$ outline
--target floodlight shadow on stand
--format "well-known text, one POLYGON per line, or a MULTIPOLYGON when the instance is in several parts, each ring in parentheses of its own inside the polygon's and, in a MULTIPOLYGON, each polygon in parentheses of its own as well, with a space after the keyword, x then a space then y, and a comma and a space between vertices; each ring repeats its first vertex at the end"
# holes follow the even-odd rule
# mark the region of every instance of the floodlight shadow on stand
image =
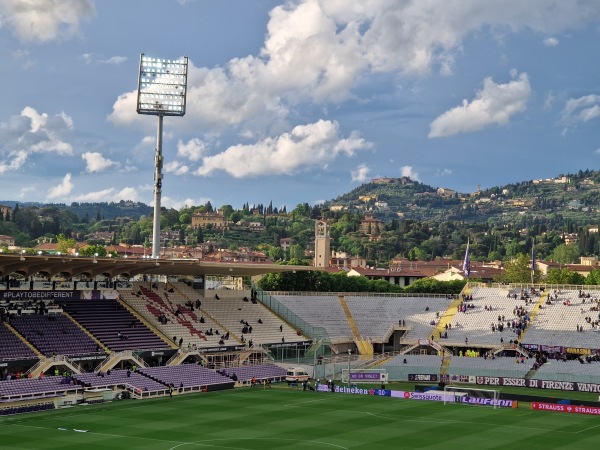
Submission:
POLYGON ((188 58, 184 57, 177 60, 168 60, 148 57, 142 53, 140 57, 140 65, 138 81, 138 87, 137 110, 138 114, 154 115, 158 116, 157 143, 155 152, 154 198, 152 257, 158 259, 160 255, 160 221, 162 182, 163 176, 162 171, 163 163, 162 150, 163 116, 181 116, 185 115, 186 103, 188 58))

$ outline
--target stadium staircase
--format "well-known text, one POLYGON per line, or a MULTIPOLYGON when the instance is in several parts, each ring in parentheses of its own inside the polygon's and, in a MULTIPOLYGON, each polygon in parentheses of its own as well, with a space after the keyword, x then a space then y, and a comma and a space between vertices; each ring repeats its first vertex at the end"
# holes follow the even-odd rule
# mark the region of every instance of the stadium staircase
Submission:
POLYGON ((538 301, 532 310, 529 316, 530 320, 526 328, 521 334, 518 340, 519 344, 522 341, 529 328, 533 322, 539 311, 541 307, 546 301, 548 297, 549 293, 548 292, 544 292, 540 297, 538 301))
POLYGON ((40 357, 41 357, 45 356, 39 351, 23 336, 13 327, 7 322, 5 322, 5 326, 23 342, 27 345, 27 347, 31 349, 34 353, 40 357))
POLYGON ((532 368, 525 374, 524 378, 528 380, 533 378, 533 376, 537 373, 537 369, 532 368))
POLYGON ((61 312, 65 316, 70 320, 81 330, 93 340, 106 354, 110 353, 110 350, 100 341, 84 327, 78 322, 69 314, 65 311, 61 312))
POLYGON ((446 331, 446 325, 450 324, 454 317, 458 311, 458 307, 463 300, 459 297, 451 302, 447 310, 443 313, 434 329, 432 334, 437 338, 446 331))
POLYGON ((179 365, 187 358, 192 355, 196 356, 200 359, 202 359, 201 354, 196 350, 192 350, 182 349, 182 351, 176 353, 166 362, 165 366, 175 366, 179 365))
POLYGON ((131 350, 126 350, 119 352, 114 352, 107 356, 94 370, 96 373, 101 372, 105 372, 110 369, 114 368, 118 363, 125 360, 131 362, 139 367, 146 367, 145 362, 140 358, 131 350))
POLYGON ((26 372, 27 375, 31 374, 31 377, 34 378, 38 377, 43 372, 45 372, 55 366, 59 366, 62 368, 67 368, 73 373, 77 374, 82 372, 81 367, 71 361, 67 357, 62 355, 50 357, 43 357, 33 366, 26 372))
POLYGON ((451 354, 446 353, 442 360, 442 363, 440 369, 440 375, 446 375, 448 374, 452 356, 451 354))
POLYGON ((521 355, 526 357, 530 357, 531 356, 529 352, 518 344, 514 344, 506 343, 498 346, 491 350, 494 355, 497 355, 502 352, 506 350, 511 350, 515 351, 515 355, 521 355))
MULTIPOLYGON (((208 311, 204 308, 201 307, 197 309, 202 315, 206 317, 213 322, 222 330, 229 333, 230 338, 236 341, 237 345, 238 344, 242 343, 241 337, 224 325, 218 320, 208 311)), ((176 294, 178 294, 184 302, 193 302, 193 300, 175 284, 169 283, 166 288, 173 288, 176 294)), ((192 329, 189 330, 192 331, 192 329)))
POLYGON ((151 331, 156 335, 162 340, 166 342, 172 349, 179 348, 172 340, 159 330, 151 324, 143 317, 130 305, 124 300, 119 297, 118 301, 120 305, 121 305, 126 309, 132 314, 151 331))
POLYGON ((373 351, 374 352, 372 343, 368 339, 363 339, 358 328, 349 308, 344 296, 339 296, 339 300, 342 308, 346 316, 348 323, 353 335, 355 344, 356 344, 359 354, 364 355, 373 355, 373 351))

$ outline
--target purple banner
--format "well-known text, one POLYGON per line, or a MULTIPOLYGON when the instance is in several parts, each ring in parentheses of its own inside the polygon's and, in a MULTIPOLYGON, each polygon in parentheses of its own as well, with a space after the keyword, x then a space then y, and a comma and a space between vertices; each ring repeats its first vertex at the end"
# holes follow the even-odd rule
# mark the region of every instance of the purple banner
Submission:
POLYGON ((15 290, 13 291, 0 291, 0 298, 8 300, 23 300, 42 299, 44 300, 52 298, 57 300, 64 299, 80 299, 80 291, 63 291, 35 290, 15 290))
POLYGON ((350 372, 349 377, 350 381, 380 381, 382 373, 378 372, 350 372))

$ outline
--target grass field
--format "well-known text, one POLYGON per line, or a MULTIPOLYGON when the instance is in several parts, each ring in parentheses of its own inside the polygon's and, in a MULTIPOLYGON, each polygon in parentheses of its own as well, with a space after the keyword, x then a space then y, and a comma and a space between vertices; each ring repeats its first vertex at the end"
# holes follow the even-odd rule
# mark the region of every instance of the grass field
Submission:
POLYGON ((0 418, 0 449, 138 449, 183 450, 203 448, 222 449, 427 449, 596 449, 600 447, 600 417, 531 411, 527 405, 516 409, 498 409, 379 397, 308 392, 281 386, 273 389, 247 388, 210 393, 193 394, 147 400, 125 400, 95 405, 81 405, 59 410, 0 418))

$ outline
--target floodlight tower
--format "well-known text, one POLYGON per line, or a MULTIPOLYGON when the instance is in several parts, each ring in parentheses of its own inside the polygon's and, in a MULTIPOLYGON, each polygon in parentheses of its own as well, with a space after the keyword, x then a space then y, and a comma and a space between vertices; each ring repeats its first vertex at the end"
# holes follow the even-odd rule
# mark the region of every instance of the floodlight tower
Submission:
POLYGON ((153 239, 152 244, 152 257, 158 259, 160 255, 160 223, 162 180, 163 176, 162 171, 163 163, 162 150, 163 116, 184 116, 186 107, 187 77, 188 60, 185 56, 177 60, 170 60, 148 57, 142 53, 140 57, 138 84, 137 113, 158 116, 157 144, 155 151, 153 239))

